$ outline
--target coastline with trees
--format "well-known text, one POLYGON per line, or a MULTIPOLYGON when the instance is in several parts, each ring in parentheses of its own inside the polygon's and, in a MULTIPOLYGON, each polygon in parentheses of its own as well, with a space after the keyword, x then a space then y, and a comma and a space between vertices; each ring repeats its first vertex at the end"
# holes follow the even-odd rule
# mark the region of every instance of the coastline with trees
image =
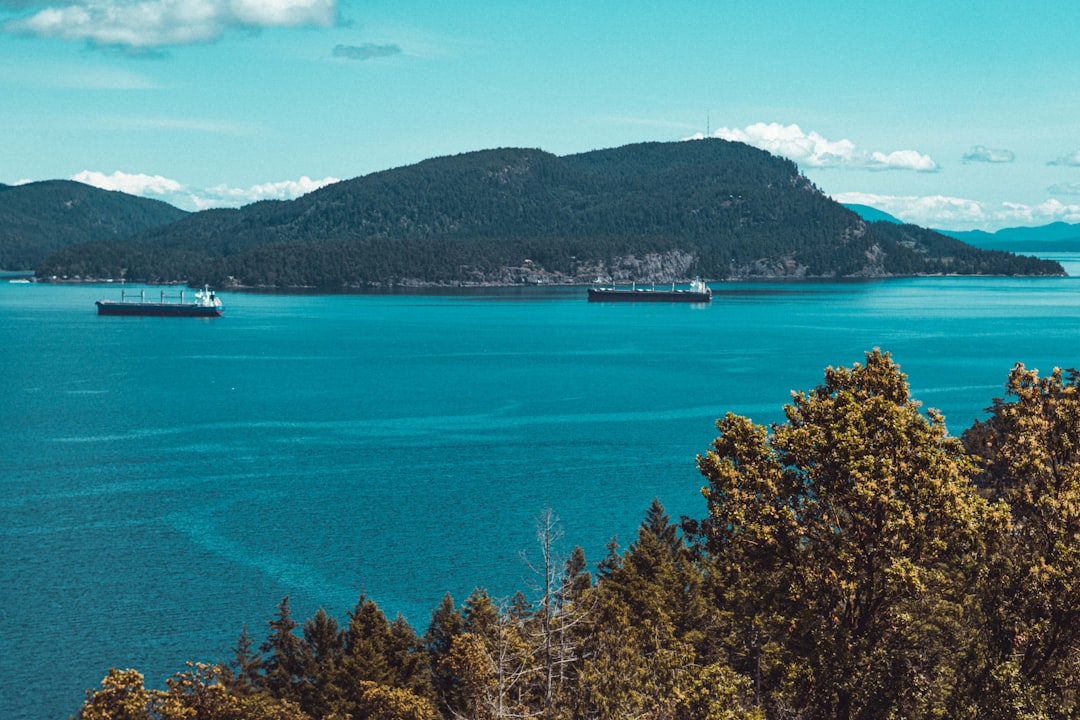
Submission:
POLYGON ((231 659, 211 664, 191 663, 160 690, 147 689, 138 670, 111 670, 75 715, 79 720, 213 718, 436 720, 440 718, 670 718, 674 720, 817 718, 1068 718, 1080 709, 1080 374, 1056 369, 1044 376, 1019 364, 1008 375, 1005 398, 994 399, 988 417, 954 438, 939 414, 911 399, 906 377, 888 353, 875 350, 851 367, 826 368, 823 384, 792 396, 783 421, 765 427, 734 413, 717 420, 718 437, 698 459, 708 515, 672 520, 656 499, 627 548, 612 542, 607 556, 591 565, 579 548, 561 557, 558 519, 548 510, 537 521, 537 546, 530 564, 540 578, 537 595, 493 598, 479 588, 459 605, 447 595, 422 632, 386 615, 364 594, 341 623, 322 611, 298 623, 285 597, 259 643, 243 628, 231 659))

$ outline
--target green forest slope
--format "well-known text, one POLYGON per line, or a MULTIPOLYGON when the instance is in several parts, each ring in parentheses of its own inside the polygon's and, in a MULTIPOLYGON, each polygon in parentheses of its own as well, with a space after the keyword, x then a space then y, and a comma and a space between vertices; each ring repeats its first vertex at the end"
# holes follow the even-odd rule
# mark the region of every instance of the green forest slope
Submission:
POLYGON ((979 250, 926 229, 867 222, 819 192, 791 162, 739 143, 708 140, 695 142, 647 143, 562 157, 534 149, 497 149, 439 158, 338 183, 291 201, 264 201, 236 210, 204 211, 127 240, 76 246, 55 254, 37 268, 40 276, 119 277, 151 281, 182 280, 219 285, 337 289, 364 285, 439 284, 587 283, 600 278, 665 282, 699 275, 712 280, 733 277, 880 277, 921 274, 1061 274, 1058 264, 979 250))
POLYGON ((31 270, 51 254, 70 245, 97 240, 124 238, 150 228, 175 222, 189 213, 162 202, 99 189, 78 182, 55 180, 14 186, 0 185, 0 270, 31 270))

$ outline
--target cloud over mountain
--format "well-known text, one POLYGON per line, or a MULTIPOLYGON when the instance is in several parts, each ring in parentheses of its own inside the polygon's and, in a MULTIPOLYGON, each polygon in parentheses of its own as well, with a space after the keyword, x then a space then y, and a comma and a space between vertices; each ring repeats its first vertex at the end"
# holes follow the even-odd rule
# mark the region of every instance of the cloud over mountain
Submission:
POLYGON ((100 172, 87 170, 76 174, 69 179, 106 190, 118 191, 140 196, 163 196, 182 192, 185 188, 182 184, 158 175, 130 174, 117 171, 109 175, 100 172))
POLYGON ((212 42, 231 29, 254 29, 275 27, 330 26, 337 21, 337 0, 73 0, 51 3, 34 0, 5 0, 0 6, 32 11, 27 15, 10 20, 1 27, 7 32, 68 40, 81 40, 96 45, 135 48, 149 48, 212 42))
MULTIPOLYGON (((830 140, 816 132, 805 132, 796 124, 787 125, 759 122, 740 129, 723 127, 712 132, 712 137, 741 142, 787 158, 807 167, 825 168, 834 167, 873 170, 911 170, 919 172, 935 172, 940 168, 930 156, 914 150, 872 151, 861 149, 848 139, 830 140)), ((701 139, 705 135, 699 134, 687 139, 701 139)))
POLYGON ((245 188, 236 188, 223 184, 208 188, 192 188, 174 180, 157 175, 133 174, 117 171, 111 174, 87 170, 73 175, 70 179, 96 187, 161 200, 181 209, 193 211, 222 207, 235 207, 263 200, 284 200, 293 199, 330 184, 338 182, 339 178, 327 177, 317 181, 303 175, 300 179, 264 183, 245 188))
POLYGON ((994 230, 1006 227, 1041 225, 1059 221, 1073 223, 1080 222, 1080 204, 1066 204, 1054 199, 1050 199, 1036 205, 1006 202, 994 203, 943 195, 923 196, 896 196, 859 192, 846 192, 833 195, 833 199, 844 204, 866 205, 888 213, 907 223, 947 230, 968 230, 974 228, 994 230))
POLYGON ((204 189, 192 195, 200 209, 225 206, 232 207, 262 200, 283 200, 294 199, 325 186, 339 181, 339 178, 329 177, 318 180, 303 176, 297 180, 291 180, 263 183, 246 188, 234 188, 224 184, 204 189))

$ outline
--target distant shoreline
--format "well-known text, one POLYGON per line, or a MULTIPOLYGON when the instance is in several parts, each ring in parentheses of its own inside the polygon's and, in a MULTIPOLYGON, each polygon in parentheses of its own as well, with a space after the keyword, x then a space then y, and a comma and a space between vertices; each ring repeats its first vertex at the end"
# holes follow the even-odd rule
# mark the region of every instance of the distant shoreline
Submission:
MULTIPOLYGON (((405 282, 352 284, 333 288, 314 286, 283 286, 228 284, 215 286, 219 291, 276 294, 348 294, 387 293, 436 290, 533 289, 547 288, 560 289, 583 289, 600 285, 611 285, 610 281, 588 281, 570 278, 557 282, 472 282, 456 281, 446 282, 411 280, 405 282)), ((1069 277, 1068 272, 1051 275, 1028 275, 929 273, 898 275, 850 276, 845 277, 761 275, 706 279, 707 284, 740 283, 774 283, 793 284, 874 282, 912 278, 943 278, 1004 277, 1051 278, 1069 277)), ((60 285, 136 285, 154 287, 200 287, 203 283, 190 284, 186 281, 132 281, 110 278, 39 278, 30 273, 0 272, 0 280, 25 279, 33 283, 60 285)), ((665 282, 635 282, 638 287, 661 287, 672 284, 670 280, 665 282)), ((675 285, 687 285, 691 279, 674 280, 675 285)), ((617 286, 630 286, 633 281, 618 281, 617 286)))

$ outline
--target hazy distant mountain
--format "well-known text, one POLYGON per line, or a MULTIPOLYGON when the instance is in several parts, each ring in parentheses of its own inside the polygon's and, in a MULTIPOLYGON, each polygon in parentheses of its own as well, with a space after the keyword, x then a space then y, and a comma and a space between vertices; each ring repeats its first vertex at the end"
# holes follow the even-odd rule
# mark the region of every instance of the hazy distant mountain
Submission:
POLYGON ((30 270, 52 253, 71 245, 97 240, 124 238, 150 228, 174 222, 188 213, 165 203, 116 192, 107 191, 72 181, 55 180, 14 186, 0 185, 0 270, 30 270))
POLYGON ((1070 224, 1062 222, 1056 222, 1045 226, 1006 228, 993 233, 981 231, 938 231, 944 234, 980 248, 1021 252, 1061 252, 1080 251, 1080 224, 1070 224))
POLYGON ((38 275, 125 277, 154 281, 181 279, 247 286, 341 288, 365 285, 590 282, 598 277, 663 282, 699 275, 709 279, 739 278, 872 277, 923 274, 1061 274, 1059 264, 980 250, 929 230, 886 222, 869 223, 821 193, 790 161, 740 143, 711 139, 691 142, 640 144, 561 157, 535 149, 502 148, 434 159, 333 184, 292 201, 263 201, 240 209, 201 212, 126 240, 79 245, 57 253, 38 266, 38 275))
POLYGON ((848 203, 843 206, 854 212, 868 222, 888 222, 896 224, 904 224, 902 221, 888 213, 866 205, 848 203))
MULTIPOLYGON (((1068 224, 1061 221, 1042 226, 1006 228, 992 233, 979 230, 965 231, 935 230, 937 232, 979 248, 1020 253, 1049 252, 1073 252, 1080 251, 1080 224, 1068 224)), ((844 204, 848 208, 868 222, 885 221, 902 225, 902 221, 885 212, 869 206, 857 204, 844 204)))

